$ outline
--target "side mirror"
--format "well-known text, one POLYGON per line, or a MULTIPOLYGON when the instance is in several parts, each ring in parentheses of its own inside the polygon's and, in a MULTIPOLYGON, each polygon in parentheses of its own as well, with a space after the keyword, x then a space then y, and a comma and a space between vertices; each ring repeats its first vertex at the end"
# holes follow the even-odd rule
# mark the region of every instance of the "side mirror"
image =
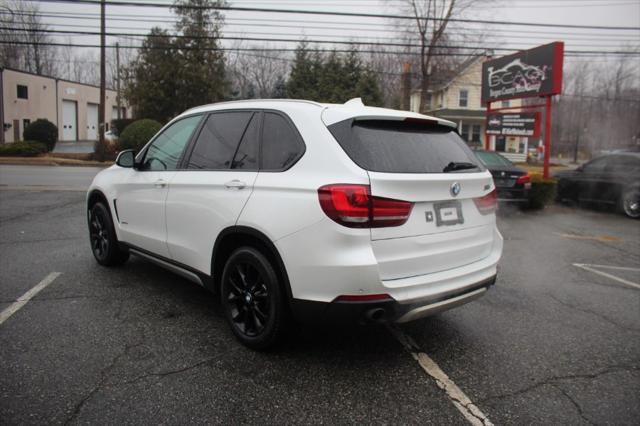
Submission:
POLYGON ((135 154, 134 150, 128 149, 129 150, 124 150, 119 153, 116 159, 116 164, 121 167, 126 168, 135 168, 135 154))

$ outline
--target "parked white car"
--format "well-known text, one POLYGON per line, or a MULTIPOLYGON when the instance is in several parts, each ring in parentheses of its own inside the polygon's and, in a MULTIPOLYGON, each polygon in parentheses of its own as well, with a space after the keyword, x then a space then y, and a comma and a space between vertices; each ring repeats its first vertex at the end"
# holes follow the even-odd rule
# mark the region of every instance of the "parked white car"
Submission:
POLYGON ((410 321, 466 303, 484 294, 495 281, 504 242, 495 224, 496 194, 492 177, 456 133, 454 123, 415 113, 363 106, 359 98, 340 105, 291 100, 257 100, 221 103, 190 109, 167 124, 136 156, 131 150, 120 153, 117 164, 97 174, 88 192, 87 207, 91 245, 96 261, 105 266, 121 264, 132 254, 141 256, 194 281, 220 295, 221 306, 236 337, 247 346, 264 349, 278 341, 291 319, 319 321, 410 321))

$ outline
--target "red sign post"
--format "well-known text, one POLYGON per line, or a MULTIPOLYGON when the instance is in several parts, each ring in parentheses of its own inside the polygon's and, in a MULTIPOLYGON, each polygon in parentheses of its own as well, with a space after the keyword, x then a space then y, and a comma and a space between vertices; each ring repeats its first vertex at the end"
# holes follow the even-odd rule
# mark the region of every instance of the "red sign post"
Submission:
MULTIPOLYGON (((528 50, 484 62, 482 69, 482 103, 487 105, 487 117, 496 112, 506 110, 519 110, 545 108, 544 153, 544 177, 549 178, 549 165, 551 146, 551 97, 561 93, 564 46, 564 42, 555 42, 528 50), (515 107, 508 107, 492 109, 492 102, 513 99, 520 99, 528 97, 540 97, 545 98, 545 103, 515 107)), ((489 149, 489 133, 485 129, 485 149, 489 149)))

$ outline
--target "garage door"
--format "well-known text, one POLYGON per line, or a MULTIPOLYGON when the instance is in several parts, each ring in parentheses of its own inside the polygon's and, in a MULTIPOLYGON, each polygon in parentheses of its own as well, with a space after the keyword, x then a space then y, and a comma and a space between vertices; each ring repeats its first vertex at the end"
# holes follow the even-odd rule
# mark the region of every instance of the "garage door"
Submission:
POLYGON ((87 106, 87 140, 98 140, 98 104, 93 104, 89 103, 87 106))
POLYGON ((63 141, 77 141, 77 103, 74 101, 62 100, 63 108, 63 141))

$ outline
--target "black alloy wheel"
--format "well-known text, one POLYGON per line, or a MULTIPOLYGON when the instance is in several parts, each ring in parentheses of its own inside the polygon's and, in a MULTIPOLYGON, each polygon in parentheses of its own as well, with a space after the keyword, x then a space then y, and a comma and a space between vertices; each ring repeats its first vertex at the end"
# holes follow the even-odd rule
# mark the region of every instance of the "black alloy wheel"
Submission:
POLYGON ((110 266, 122 264, 128 259, 129 253, 120 249, 116 234, 113 225, 110 214, 107 208, 102 202, 98 202, 91 207, 88 216, 88 220, 91 248, 94 256, 98 263, 105 266, 110 266))
POLYGON ((243 247, 233 252, 226 264, 223 272, 221 290, 221 300, 227 320, 237 338, 245 345, 254 349, 266 349, 272 346, 280 339, 284 329, 284 303, 277 276, 269 260, 259 251, 250 247, 243 247))

